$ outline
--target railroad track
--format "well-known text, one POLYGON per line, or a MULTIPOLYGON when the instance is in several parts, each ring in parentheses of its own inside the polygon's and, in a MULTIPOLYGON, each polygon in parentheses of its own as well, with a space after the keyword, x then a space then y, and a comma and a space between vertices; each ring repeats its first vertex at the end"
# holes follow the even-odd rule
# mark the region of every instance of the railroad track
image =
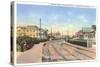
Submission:
POLYGON ((82 47, 70 44, 71 43, 66 43, 66 45, 71 45, 69 46, 74 47, 78 49, 87 51, 92 53, 96 53, 97 52, 84 48, 86 47, 82 47))
POLYGON ((43 48, 43 55, 42 59, 45 63, 46 61, 48 62, 52 61, 50 62, 55 61, 59 61, 61 60, 66 61, 70 59, 66 58, 66 56, 62 54, 59 50, 62 50, 61 46, 59 49, 55 46, 54 45, 53 43, 49 44, 47 43, 43 48), (57 54, 58 57, 59 55, 59 58, 58 59, 54 59, 53 56, 53 55, 57 54), (54 52, 55 54, 53 54, 54 52))
POLYGON ((54 42, 56 41, 53 42, 49 43, 51 42, 47 42, 45 46, 43 48, 43 59, 42 57, 43 61, 47 62, 51 62, 55 60, 56 61, 60 61, 61 60, 65 61, 76 60, 87 60, 96 58, 91 56, 96 53, 93 51, 89 51, 91 50, 81 48, 67 43, 68 44, 64 44, 61 46, 59 46, 63 43, 59 42, 54 42), (62 57, 57 59, 56 60, 52 58, 52 57, 55 52, 59 57, 62 57), (87 54, 86 55, 86 53, 87 53, 87 54))
MULTIPOLYGON (((68 60, 61 52, 57 50, 57 48, 53 45, 52 45, 55 51, 66 61, 68 60)), ((59 50, 62 50, 60 47, 59 50)))
POLYGON ((43 48, 43 54, 42 61, 45 62, 60 61, 61 60, 68 60, 62 53, 58 51, 58 50, 54 45, 53 43, 49 44, 47 43, 43 48), (56 53, 58 57, 59 56, 61 58, 55 59, 53 57, 53 55, 55 55, 56 53), (55 53, 55 54, 54 54, 54 53, 55 53))
MULTIPOLYGON (((69 50, 65 48, 62 48, 65 50, 70 53, 74 56, 77 57, 77 55, 75 55, 72 53, 70 51, 72 49, 77 53, 79 53, 79 55, 83 55, 83 57, 87 57, 87 59, 95 59, 95 56, 93 55, 97 54, 95 52, 84 49, 70 45, 71 44, 67 44, 66 47, 68 47, 70 50, 69 50), (94 57, 93 58, 93 56, 94 56, 94 57)), ((84 61, 86 58, 83 58, 84 61)), ((81 58, 80 60, 82 60, 81 58)))
POLYGON ((62 48, 61 43, 57 45, 52 45, 52 46, 57 53, 63 58, 63 61, 67 61, 74 60, 76 59, 73 54, 68 51, 67 52, 62 48), (59 47, 58 48, 58 46, 59 46, 59 47))

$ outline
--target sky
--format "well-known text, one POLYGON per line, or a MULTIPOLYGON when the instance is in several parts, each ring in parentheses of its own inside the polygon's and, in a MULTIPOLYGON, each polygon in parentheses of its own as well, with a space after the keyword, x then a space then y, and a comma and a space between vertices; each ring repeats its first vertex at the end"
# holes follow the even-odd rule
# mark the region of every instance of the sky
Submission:
POLYGON ((53 32, 59 32, 65 34, 72 34, 79 30, 83 27, 90 27, 92 25, 96 24, 96 9, 94 8, 90 8, 70 7, 55 6, 41 5, 37 5, 21 4, 17 4, 17 24, 20 25, 35 25, 39 26, 40 20, 41 17, 41 27, 45 29, 48 29, 50 33, 51 29, 52 29, 53 32))

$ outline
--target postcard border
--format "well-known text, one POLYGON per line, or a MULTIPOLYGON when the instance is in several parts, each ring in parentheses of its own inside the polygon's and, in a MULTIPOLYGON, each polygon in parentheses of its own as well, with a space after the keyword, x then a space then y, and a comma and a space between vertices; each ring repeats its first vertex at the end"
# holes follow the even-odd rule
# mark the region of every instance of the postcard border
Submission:
MULTIPOLYGON (((82 62, 86 61, 84 62, 93 61, 97 61, 97 52, 98 54, 97 49, 98 51, 97 46, 98 48, 97 43, 97 39, 96 42, 96 58, 92 60, 80 60, 70 61, 56 62, 50 62, 36 63, 24 63, 18 64, 16 58, 17 60, 16 53, 16 30, 17 16, 16 18, 17 14, 17 10, 16 12, 17 8, 16 10, 17 6, 15 5, 19 4, 23 4, 36 5, 40 5, 53 6, 58 6, 69 7, 73 7, 77 8, 75 7, 88 8, 95 8, 97 10, 97 7, 95 6, 79 5, 73 5, 69 4, 71 5, 64 4, 60 4, 46 3, 32 2, 25 1, 27 2, 23 1, 25 2, 21 1, 23 2, 19 1, 14 1, 14 48, 13 46, 14 50, 14 60, 13 58, 14 62, 14 66, 28 65, 41 64, 39 65, 44 64, 59 64, 60 63, 61 64, 73 62, 82 62)), ((97 24, 97 11, 96 12, 96 26, 97 24)), ((97 38, 97 30, 96 32, 96 40, 97 38)), ((97 26, 96 27, 97 29, 97 26)))

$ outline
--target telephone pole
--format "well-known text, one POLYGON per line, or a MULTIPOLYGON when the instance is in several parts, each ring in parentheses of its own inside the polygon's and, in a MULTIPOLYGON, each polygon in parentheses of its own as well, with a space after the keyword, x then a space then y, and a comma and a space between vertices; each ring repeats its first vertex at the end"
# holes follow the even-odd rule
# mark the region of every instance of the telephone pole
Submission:
POLYGON ((40 31, 41 29, 41 17, 40 19, 40 31))
POLYGON ((51 37, 52 35, 52 27, 51 29, 51 37))
POLYGON ((39 20, 40 24, 39 22, 40 27, 39 32, 40 40, 41 38, 41 17, 39 20))

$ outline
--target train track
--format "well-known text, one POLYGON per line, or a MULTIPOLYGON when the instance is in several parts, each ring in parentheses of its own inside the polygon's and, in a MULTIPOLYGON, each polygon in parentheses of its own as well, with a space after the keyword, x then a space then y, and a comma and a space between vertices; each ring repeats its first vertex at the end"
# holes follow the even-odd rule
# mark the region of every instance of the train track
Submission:
MULTIPOLYGON (((56 42, 54 46, 54 43, 50 45, 53 46, 50 48, 53 48, 56 53, 60 56, 62 57, 63 61, 73 60, 77 59, 75 58, 74 57, 71 53, 67 52, 60 46, 61 44, 62 43, 57 43, 56 45, 56 42), (70 56, 69 57, 69 55, 70 55, 70 56)), ((58 58, 58 60, 59 60, 59 59, 58 58)))
MULTIPOLYGON (((85 55, 83 56, 88 58, 86 59, 95 59, 95 57, 91 57, 96 54, 95 52, 87 50, 88 49, 84 49, 70 45, 71 44, 66 44, 66 47, 70 48, 68 49, 73 49, 75 52, 80 54, 81 55, 85 55)), ((77 57, 67 49, 66 48, 62 48, 65 50, 70 53, 74 56, 77 57)), ((84 58, 83 60, 85 60, 84 58)))
POLYGON ((89 50, 84 47, 77 46, 70 43, 66 43, 66 45, 71 45, 69 46, 74 47, 81 50, 87 51, 93 53, 97 53, 95 51, 89 50))
POLYGON ((73 54, 70 50, 73 50, 73 49, 71 49, 68 47, 68 49, 63 48, 62 46, 58 49, 53 45, 54 48, 58 54, 59 53, 64 58, 64 61, 68 61, 69 60, 70 61, 70 60, 85 60, 85 58, 84 57, 86 57, 86 56, 83 56, 83 54, 77 51, 77 52, 74 49, 75 53, 77 53, 77 55, 73 54), (64 50, 66 53, 68 53, 70 56, 73 56, 74 58, 70 58, 70 57, 65 55, 65 53, 60 52, 64 50), (79 56, 81 56, 81 58, 80 57, 77 57, 78 54, 79 56), (69 48, 70 50, 68 50, 69 48), (60 50, 62 50, 60 51, 60 50))
MULTIPOLYGON (((65 61, 70 60, 68 59, 59 51, 58 50, 54 45, 52 45, 55 50, 65 61)), ((60 47, 59 50, 62 50, 60 47)))
POLYGON ((62 60, 68 60, 62 53, 58 51, 58 50, 54 45, 53 43, 49 44, 47 42, 46 46, 43 47, 43 55, 42 60, 45 62, 49 62, 62 60), (56 55, 62 58, 54 59, 53 56, 54 54, 53 53, 58 54, 56 55))
POLYGON ((43 47, 43 58, 45 59, 43 61, 45 61, 45 62, 47 61, 47 62, 51 62, 54 61, 55 59, 52 58, 52 55, 53 53, 56 53, 58 56, 61 57, 61 59, 58 58, 58 59, 56 59, 56 61, 63 60, 63 61, 69 61, 69 60, 86 60, 86 59, 89 60, 89 59, 94 59, 94 57, 91 56, 89 56, 92 55, 92 53, 95 54, 95 52, 94 51, 90 51, 91 50, 83 49, 84 48, 77 47, 69 44, 63 44, 64 46, 60 46, 62 43, 60 42, 59 44, 58 42, 51 42, 51 43, 48 42, 46 43, 46 46, 43 47), (87 52, 87 53, 91 53, 90 55, 87 55, 85 52, 87 52), (66 54, 69 54, 69 55, 66 54), (69 56, 69 55, 71 55, 69 56))

